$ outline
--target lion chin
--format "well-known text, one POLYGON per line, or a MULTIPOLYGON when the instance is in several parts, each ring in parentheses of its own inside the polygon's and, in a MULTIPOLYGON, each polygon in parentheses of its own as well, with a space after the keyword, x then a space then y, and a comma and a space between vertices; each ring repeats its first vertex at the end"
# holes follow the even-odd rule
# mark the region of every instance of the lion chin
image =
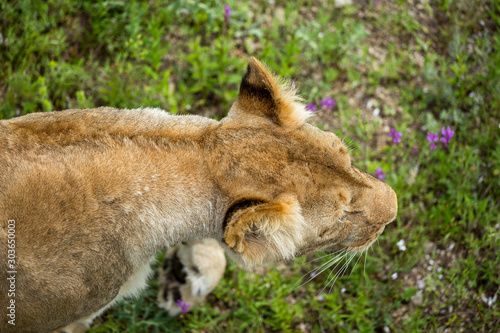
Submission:
POLYGON ((0 247, 3 254, 15 250, 13 262, 0 261, 0 304, 8 304, 9 271, 16 270, 16 326, 8 325, 5 320, 0 321, 0 332, 85 332, 96 317, 122 298, 136 295, 144 288, 151 273, 150 264, 159 250, 171 247, 161 271, 159 302, 172 316, 184 309, 176 303, 196 305, 216 286, 223 274, 225 263, 223 251, 239 263, 249 266, 273 262, 324 249, 364 251, 397 215, 397 197, 391 187, 353 166, 346 146, 334 133, 322 131, 306 122, 310 115, 293 86, 272 75, 266 67, 254 58, 250 58, 247 72, 242 80, 238 96, 225 118, 220 121, 197 116, 173 116, 161 110, 145 108, 133 110, 104 108, 31 114, 0 122, 0 247))

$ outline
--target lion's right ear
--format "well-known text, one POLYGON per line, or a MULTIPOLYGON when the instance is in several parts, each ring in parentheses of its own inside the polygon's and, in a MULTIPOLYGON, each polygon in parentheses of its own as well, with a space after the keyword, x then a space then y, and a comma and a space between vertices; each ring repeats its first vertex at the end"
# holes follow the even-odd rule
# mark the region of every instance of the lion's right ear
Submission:
POLYGON ((268 119, 280 126, 288 128, 297 128, 304 124, 307 118, 311 116, 310 112, 306 110, 305 105, 301 102, 301 98, 297 96, 295 87, 290 83, 283 80, 275 76, 260 62, 252 56, 249 60, 247 72, 243 78, 240 87, 239 94, 235 103, 231 109, 229 114, 246 115, 254 115, 268 119))
POLYGON ((248 198, 240 200, 234 203, 227 212, 224 221, 224 242, 233 250, 241 256, 245 264, 249 266, 280 260, 293 258, 295 254, 295 249, 302 241, 302 236, 305 222, 302 216, 300 206, 296 198, 290 195, 282 195, 271 201, 258 198, 248 198))

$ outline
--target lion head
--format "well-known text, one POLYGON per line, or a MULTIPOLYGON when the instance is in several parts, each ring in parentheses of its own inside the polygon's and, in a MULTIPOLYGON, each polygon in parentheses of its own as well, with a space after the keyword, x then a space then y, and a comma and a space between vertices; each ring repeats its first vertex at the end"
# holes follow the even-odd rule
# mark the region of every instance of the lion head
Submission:
POLYGON ((294 87, 273 76, 256 58, 250 58, 248 70, 241 83, 239 94, 228 115, 219 124, 206 148, 210 150, 209 164, 215 181, 226 203, 221 235, 222 242, 228 252, 234 259, 247 265, 252 265, 286 259, 320 250, 359 252, 370 246, 382 232, 387 224, 395 219, 397 212, 397 196, 390 186, 355 167, 351 162, 348 149, 339 137, 305 122, 310 115, 297 95, 294 87))

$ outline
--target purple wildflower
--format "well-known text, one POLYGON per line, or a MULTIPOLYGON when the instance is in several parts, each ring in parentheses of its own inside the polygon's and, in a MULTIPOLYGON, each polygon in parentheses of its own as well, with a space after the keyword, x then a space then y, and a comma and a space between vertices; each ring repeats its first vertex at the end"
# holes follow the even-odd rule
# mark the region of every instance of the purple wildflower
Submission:
POLYGON ((412 149, 412 153, 417 154, 419 151, 420 150, 416 147, 413 147, 412 149))
POLYGON ((449 126, 446 127, 448 128, 444 128, 444 126, 441 130, 442 137, 440 139, 441 143, 442 141, 446 149, 447 145, 453 137, 455 132, 449 128, 451 127, 449 126))
POLYGON ((322 107, 326 107, 327 109, 331 109, 336 106, 336 103, 332 98, 328 97, 321 101, 321 105, 322 107))
POLYGON ((184 302, 180 299, 178 299, 176 303, 178 306, 182 308, 182 314, 185 315, 188 311, 188 307, 189 309, 190 305, 184 302))
POLYGON ((393 141, 394 143, 398 143, 401 142, 402 132, 396 132, 398 131, 394 128, 392 128, 388 134, 391 137, 393 137, 393 141))
POLYGON ((312 103, 308 103, 306 106, 306 110, 308 110, 314 112, 317 110, 316 106, 312 103))
POLYGON ((379 167, 375 172, 376 175, 378 179, 382 180, 386 178, 386 176, 383 172, 383 168, 381 167, 379 167))
POLYGON ((225 5, 224 10, 225 11, 224 16, 225 21, 228 25, 229 21, 229 16, 231 15, 232 11, 229 5, 225 5))
POLYGON ((432 150, 437 148, 434 143, 435 141, 436 143, 439 139, 439 137, 438 132, 434 133, 428 132, 427 136, 427 140, 431 143, 430 148, 432 150))

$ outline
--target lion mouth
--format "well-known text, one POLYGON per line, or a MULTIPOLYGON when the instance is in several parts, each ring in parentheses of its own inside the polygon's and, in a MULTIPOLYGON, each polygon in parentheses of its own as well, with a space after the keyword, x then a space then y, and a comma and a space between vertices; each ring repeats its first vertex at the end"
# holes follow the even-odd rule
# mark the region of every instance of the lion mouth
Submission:
POLYGON ((317 251, 321 251, 329 253, 333 253, 346 248, 345 247, 338 244, 339 243, 333 244, 331 244, 331 240, 327 240, 302 249, 298 254, 297 252, 297 257, 306 255, 317 252, 317 251))
POLYGON ((373 244, 378 238, 381 235, 385 228, 385 226, 382 226, 378 231, 363 244, 350 247, 347 247, 347 251, 351 253, 358 253, 362 252, 366 250, 373 245, 373 244))
POLYGON ((349 237, 345 239, 341 240, 336 240, 334 241, 331 239, 321 241, 312 245, 307 246, 298 253, 297 252, 297 256, 302 256, 310 254, 315 252, 320 251, 328 253, 335 253, 344 250, 349 253, 359 253, 364 251, 371 247, 385 229, 385 226, 382 226, 367 240, 361 243, 356 241, 354 244, 350 244, 349 237))

